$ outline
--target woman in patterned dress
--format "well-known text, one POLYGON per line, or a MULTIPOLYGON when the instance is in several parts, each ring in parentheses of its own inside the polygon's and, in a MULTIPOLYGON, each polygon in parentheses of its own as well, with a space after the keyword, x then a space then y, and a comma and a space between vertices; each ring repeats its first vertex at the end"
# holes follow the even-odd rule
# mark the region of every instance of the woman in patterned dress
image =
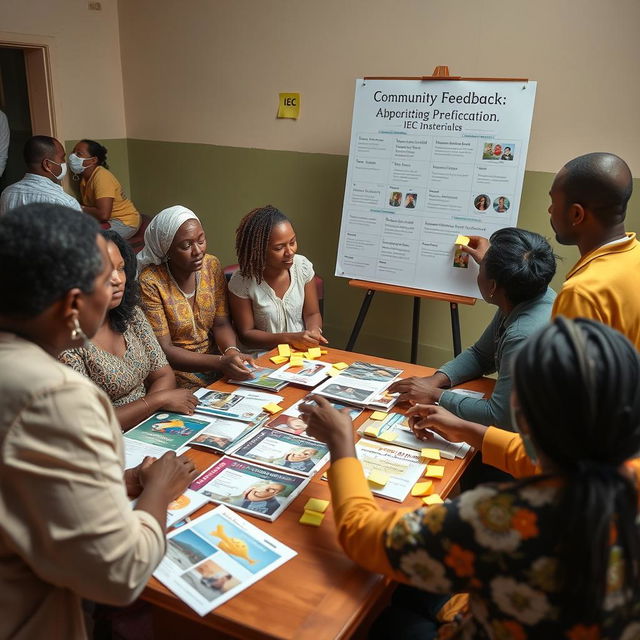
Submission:
POLYGON ((135 279, 136 269, 136 258, 128 244, 115 231, 101 231, 108 242, 108 251, 113 267, 111 281, 113 288, 112 302, 104 322, 91 342, 87 342, 84 346, 64 351, 59 357, 61 361, 88 377, 108 394, 114 406, 122 429, 126 431, 159 410, 175 411, 181 413, 192 414, 198 401, 189 390, 176 389, 175 376, 143 312, 138 305, 139 298, 138 285, 135 279))
MULTIPOLYGON (((640 638, 640 537, 638 525, 638 453, 640 449, 640 355, 622 334, 593 320, 557 318, 526 342, 514 360, 513 422, 522 436, 529 457, 539 464, 542 473, 510 483, 481 486, 441 505, 392 511, 379 509, 370 492, 354 450, 351 420, 331 407, 324 398, 314 397, 316 405, 302 405, 302 416, 308 425, 308 434, 329 444, 332 460, 329 478, 339 538, 347 554, 362 566, 433 594, 469 594, 463 609, 449 600, 426 625, 422 638, 506 639, 629 640, 640 638)), ((405 612, 397 618, 393 637, 401 638, 411 607, 406 601, 394 603, 405 612)))

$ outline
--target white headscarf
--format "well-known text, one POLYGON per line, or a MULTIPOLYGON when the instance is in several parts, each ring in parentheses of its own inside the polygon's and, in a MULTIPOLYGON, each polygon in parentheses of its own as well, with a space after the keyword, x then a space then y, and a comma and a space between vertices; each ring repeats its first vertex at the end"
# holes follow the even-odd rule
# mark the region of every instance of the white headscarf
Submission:
POLYGON ((194 212, 183 206, 177 205, 165 209, 160 212, 152 219, 147 228, 144 235, 145 247, 137 254, 138 268, 138 274, 147 266, 151 264, 158 265, 165 261, 168 252, 178 229, 186 221, 192 219, 199 220, 194 212))

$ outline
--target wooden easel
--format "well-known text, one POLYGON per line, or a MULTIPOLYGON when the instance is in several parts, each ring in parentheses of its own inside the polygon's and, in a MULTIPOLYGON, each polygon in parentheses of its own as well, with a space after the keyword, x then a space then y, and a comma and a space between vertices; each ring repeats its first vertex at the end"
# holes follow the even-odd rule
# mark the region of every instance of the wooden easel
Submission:
MULTIPOLYGON (((458 304, 475 305, 476 299, 474 298, 392 285, 358 280, 350 280, 348 285, 367 290, 346 348, 347 351, 352 351, 365 319, 374 295, 376 291, 413 296, 413 311, 411 353, 410 362, 415 364, 417 360, 417 353, 419 338, 420 304, 422 298, 449 302, 450 306, 453 347, 454 355, 457 356, 461 351, 461 341, 458 308, 458 304)), ((436 66, 432 76, 412 77, 365 77, 364 80, 383 80, 387 79, 412 80, 456 80, 479 81, 504 81, 527 82, 526 78, 467 78, 450 75, 448 66, 436 66)))

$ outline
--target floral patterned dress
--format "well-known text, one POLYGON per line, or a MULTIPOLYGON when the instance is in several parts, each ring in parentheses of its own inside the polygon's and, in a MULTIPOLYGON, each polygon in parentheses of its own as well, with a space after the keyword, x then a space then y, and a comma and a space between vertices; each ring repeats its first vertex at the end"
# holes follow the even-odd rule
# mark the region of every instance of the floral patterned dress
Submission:
POLYGON ((406 513, 387 531, 384 544, 389 564, 412 585, 439 594, 469 592, 469 608, 454 624, 441 627, 439 638, 467 638, 500 640, 555 639, 578 640, 640 640, 640 603, 634 603, 631 617, 623 608, 625 598, 621 588, 622 563, 621 550, 612 538, 606 600, 602 611, 585 611, 580 620, 561 622, 561 601, 555 578, 559 515, 555 501, 559 487, 546 481, 521 485, 486 485, 465 493, 452 502, 406 513))

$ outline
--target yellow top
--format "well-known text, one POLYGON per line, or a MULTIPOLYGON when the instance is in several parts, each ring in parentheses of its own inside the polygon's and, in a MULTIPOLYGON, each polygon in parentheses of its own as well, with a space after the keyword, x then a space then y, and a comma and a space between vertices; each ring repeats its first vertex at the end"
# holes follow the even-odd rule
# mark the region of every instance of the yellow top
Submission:
POLYGON ((583 256, 568 274, 564 284, 554 303, 552 316, 562 315, 570 318, 583 317, 594 319, 621 332, 635 344, 636 348, 640 349, 640 297, 635 277, 640 271, 640 244, 636 239, 636 233, 627 233, 626 240, 605 245, 583 256))
POLYGON ((98 166, 88 179, 82 177, 80 184, 81 199, 84 206, 95 207, 97 199, 105 197, 113 198, 113 204, 111 217, 120 220, 123 224, 137 229, 140 225, 140 215, 133 203, 126 197, 118 180, 108 169, 98 166))

